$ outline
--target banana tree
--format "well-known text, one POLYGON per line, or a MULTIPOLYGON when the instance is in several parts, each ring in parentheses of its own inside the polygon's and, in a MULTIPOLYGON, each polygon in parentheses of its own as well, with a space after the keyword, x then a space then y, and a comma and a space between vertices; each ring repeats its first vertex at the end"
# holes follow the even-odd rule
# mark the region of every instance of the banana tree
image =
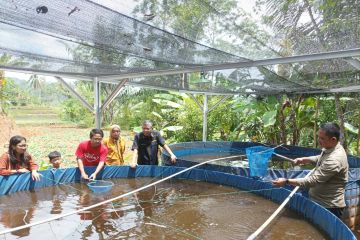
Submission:
POLYGON ((172 93, 165 93, 155 94, 152 101, 158 105, 159 109, 154 109, 151 113, 157 124, 163 133, 167 135, 171 135, 175 132, 182 130, 183 126, 177 124, 177 113, 180 109, 184 107, 184 98, 187 98, 186 94, 175 93, 171 92, 172 93))
POLYGON ((279 133, 278 128, 273 127, 278 123, 277 118, 280 104, 275 97, 269 97, 260 99, 256 99, 251 97, 245 99, 241 98, 234 104, 234 108, 238 115, 240 119, 239 120, 242 124, 236 128, 238 132, 240 128, 243 134, 240 135, 240 140, 250 140, 270 142, 275 144, 279 142, 279 133))
POLYGON ((301 132, 305 129, 313 129, 316 99, 312 98, 295 97, 289 98, 284 97, 269 97, 257 99, 250 97, 246 99, 241 99, 233 106, 239 116, 239 122, 241 122, 237 128, 238 132, 240 128, 243 134, 241 140, 254 140, 267 142, 275 144, 285 143, 298 144, 301 138, 301 132))

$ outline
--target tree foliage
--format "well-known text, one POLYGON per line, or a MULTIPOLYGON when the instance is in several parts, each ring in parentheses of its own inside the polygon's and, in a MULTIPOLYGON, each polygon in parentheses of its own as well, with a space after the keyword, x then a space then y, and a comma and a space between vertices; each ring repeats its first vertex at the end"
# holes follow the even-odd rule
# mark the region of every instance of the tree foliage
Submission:
MULTIPOLYGON (((194 0, 169 1, 157 0, 141 0, 134 11, 135 16, 158 27, 169 30, 181 36, 210 45, 229 52, 255 59, 336 50, 342 47, 343 41, 358 47, 359 43, 357 23, 359 14, 358 1, 328 1, 256 0, 255 13, 261 15, 262 22, 256 21, 233 0, 218 1, 208 0, 204 1, 194 0), (227 37, 228 34, 235 37, 227 37)), ((346 101, 340 94, 336 105, 331 96, 283 95, 266 97, 252 95, 237 97, 226 101, 209 113, 208 120, 208 140, 229 140, 258 141, 276 144, 298 144, 306 146, 316 146, 316 131, 321 123, 331 121, 339 122, 342 127, 345 143, 353 154, 359 147, 360 135, 355 133, 360 128, 358 118, 359 112, 358 96, 354 95, 349 96, 353 101, 346 101)), ((139 126, 144 119, 152 119, 158 129, 164 129, 164 134, 173 141, 187 141, 202 140, 202 112, 193 99, 186 95, 154 90, 140 90, 136 88, 126 87, 104 113, 104 124, 119 123, 125 128, 130 129, 139 126)), ((292 81, 304 86, 330 86, 335 80, 341 88, 348 81, 359 82, 359 71, 340 71, 348 64, 343 60, 333 60, 327 65, 320 61, 308 63, 280 65, 258 69, 268 81, 292 81)), ((121 66, 131 66, 154 67, 167 64, 146 61, 97 49, 88 50, 85 46, 70 50, 77 60, 103 63, 115 63, 121 66)), ((253 80, 249 69, 237 69, 230 74, 250 84, 253 80)), ((237 85, 219 72, 213 85, 220 84, 231 88, 237 85)), ((72 119, 90 117, 77 109, 70 102, 66 102, 72 119)), ((85 87, 80 84, 76 88, 92 103, 92 86, 85 87)), ((181 76, 187 87, 197 83, 198 73, 181 76)), ((103 84, 101 97, 103 102, 116 86, 109 84, 103 84)), ((104 34, 100 21, 95 30, 95 34, 104 34)), ((214 97, 209 100, 209 105, 214 104, 220 98, 214 97)), ((169 80, 160 77, 150 80, 165 82, 169 80)), ((198 102, 202 101, 201 96, 197 96, 198 102)))

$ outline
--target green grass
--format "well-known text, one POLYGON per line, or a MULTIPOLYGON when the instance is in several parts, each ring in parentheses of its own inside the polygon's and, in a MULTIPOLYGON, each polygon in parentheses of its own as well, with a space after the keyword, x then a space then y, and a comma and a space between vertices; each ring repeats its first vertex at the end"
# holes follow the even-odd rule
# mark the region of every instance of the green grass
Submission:
MULTIPOLYGON (((65 127, 47 127, 41 126, 39 127, 34 127, 34 130, 39 134, 28 138, 28 150, 38 164, 45 167, 49 166, 49 161, 47 156, 49 152, 57 150, 62 154, 62 167, 73 167, 77 166, 76 161, 75 152, 78 145, 81 142, 89 139, 89 133, 91 129, 85 129, 65 127)), ((132 137, 130 133, 123 131, 122 134, 126 141, 125 163, 129 163, 132 155, 131 147, 132 143, 132 137)), ((107 130, 105 133, 105 137, 109 136, 108 135, 107 130)))
POLYGON ((59 151, 62 155, 63 162, 62 166, 71 167, 76 166, 75 152, 77 147, 80 142, 85 140, 89 138, 89 129, 65 128, 52 128, 38 127, 36 129, 39 134, 28 138, 28 145, 29 143, 28 151, 34 158, 38 164, 47 165, 49 161, 47 155, 52 151, 59 151))
MULTIPOLYGON (((23 107, 14 107, 9 110, 9 114, 19 128, 21 132, 27 139, 29 147, 28 148, 28 152, 32 155, 34 159, 41 167, 43 169, 49 167, 49 160, 47 156, 51 151, 59 151, 62 155, 62 167, 73 167, 77 166, 76 161, 75 152, 78 145, 81 141, 88 140, 91 128, 80 128, 76 127, 76 123, 71 123, 62 121, 57 113, 57 109, 53 108, 34 106, 27 106, 23 107)), ((132 156, 131 148, 133 137, 130 132, 122 131, 122 136, 126 139, 125 163, 129 163, 132 156)), ((106 138, 108 135, 108 131, 104 130, 106 138)))
POLYGON ((60 110, 56 108, 43 107, 39 106, 20 106, 18 107, 13 107, 9 109, 9 116, 14 119, 16 124, 21 126, 26 125, 26 126, 53 125, 75 125, 72 123, 61 120, 58 114, 60 110))

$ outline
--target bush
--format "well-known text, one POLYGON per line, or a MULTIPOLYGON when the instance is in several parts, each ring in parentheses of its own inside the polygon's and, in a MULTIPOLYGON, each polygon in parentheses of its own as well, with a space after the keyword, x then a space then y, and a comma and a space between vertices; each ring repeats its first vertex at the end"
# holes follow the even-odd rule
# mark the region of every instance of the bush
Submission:
POLYGON ((74 122, 79 126, 77 127, 84 127, 84 128, 93 126, 94 122, 94 118, 92 113, 89 112, 89 110, 82 106, 77 99, 69 99, 65 101, 64 101, 62 105, 63 105, 62 111, 60 115, 63 120, 74 122))

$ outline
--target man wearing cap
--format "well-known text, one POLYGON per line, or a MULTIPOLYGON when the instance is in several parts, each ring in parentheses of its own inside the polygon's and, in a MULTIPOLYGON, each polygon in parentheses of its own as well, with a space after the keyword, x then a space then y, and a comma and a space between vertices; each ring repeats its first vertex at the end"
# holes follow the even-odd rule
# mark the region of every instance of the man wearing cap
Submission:
POLYGON ((109 137, 103 140, 103 144, 107 147, 108 151, 106 162, 107 165, 123 165, 124 163, 124 159, 123 155, 125 151, 125 140, 120 136, 121 130, 119 125, 112 125, 110 128, 110 133, 109 137))
POLYGON ((171 164, 176 164, 176 157, 170 148, 165 142, 164 138, 160 134, 160 132, 153 130, 152 126, 152 122, 148 120, 145 120, 142 125, 142 129, 143 131, 135 135, 133 144, 132 149, 134 152, 133 159, 131 165, 133 168, 137 165, 158 165, 158 155, 159 145, 165 149, 170 155, 171 164))

